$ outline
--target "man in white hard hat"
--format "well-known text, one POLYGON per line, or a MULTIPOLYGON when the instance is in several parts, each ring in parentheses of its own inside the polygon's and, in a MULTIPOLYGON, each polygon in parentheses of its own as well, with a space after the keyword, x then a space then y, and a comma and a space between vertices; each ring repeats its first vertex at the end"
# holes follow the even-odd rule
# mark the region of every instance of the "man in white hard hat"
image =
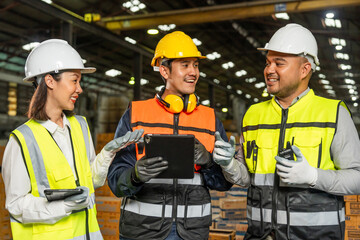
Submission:
MULTIPOLYGON (((319 62, 317 55, 317 44, 315 38, 309 30, 297 24, 289 24, 278 30, 264 47, 258 50, 267 51, 264 75, 268 93, 275 96, 270 100, 253 105, 246 111, 242 124, 244 158, 250 174, 251 182, 248 192, 248 229, 244 239, 343 239, 345 226, 345 207, 343 195, 360 194, 360 143, 357 132, 348 109, 342 101, 329 99, 317 96, 308 86, 311 76, 319 62)), ((226 160, 214 157, 215 162, 219 162, 225 166, 233 160, 229 156, 226 160)), ((215 143, 215 151, 224 149, 223 145, 215 143)))
POLYGON ((103 239, 97 222, 94 189, 103 185, 106 179, 108 168, 117 151, 140 139, 142 131, 129 132, 124 136, 111 141, 96 155, 86 118, 73 113, 76 100, 83 91, 80 84, 82 74, 96 72, 94 67, 85 68, 79 53, 65 41, 58 39, 50 39, 43 42, 31 51, 25 63, 25 76, 24 81, 35 82, 36 89, 31 99, 28 114, 29 120, 20 126, 11 133, 4 153, 2 169, 6 195, 5 207, 10 212, 12 236, 14 240, 21 239, 103 239), (54 200, 55 193, 48 195, 44 192, 56 191, 60 189, 67 193, 75 192, 80 194, 72 196, 61 195, 58 199, 54 200))

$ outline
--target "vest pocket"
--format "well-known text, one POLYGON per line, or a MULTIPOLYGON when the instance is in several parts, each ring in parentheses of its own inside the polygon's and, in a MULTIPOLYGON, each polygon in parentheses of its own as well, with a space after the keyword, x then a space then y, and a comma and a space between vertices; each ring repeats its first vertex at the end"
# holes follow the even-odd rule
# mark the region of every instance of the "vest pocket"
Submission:
POLYGON ((296 145, 301 151, 303 155, 304 155, 308 162, 312 167, 319 168, 321 164, 322 141, 322 137, 317 134, 311 134, 306 136, 312 136, 310 137, 306 137, 306 138, 302 136, 296 137, 294 139, 294 145, 296 145))
POLYGON ((65 238, 72 238, 73 232, 73 221, 72 223, 73 213, 69 216, 64 218, 58 222, 54 224, 33 224, 33 229, 34 239, 56 239, 60 236, 59 235, 65 238))
POLYGON ((165 193, 157 198, 155 196, 150 199, 129 197, 125 197, 122 203, 120 222, 120 228, 126 228, 126 225, 129 225, 137 227, 141 226, 141 228, 146 229, 160 231, 165 220, 166 200, 165 193))
POLYGON ((286 234, 288 239, 298 239, 293 236, 307 236, 307 239, 321 239, 324 237, 322 233, 327 231, 328 236, 334 236, 330 239, 342 239, 337 237, 342 231, 342 224, 340 218, 340 211, 343 207, 343 202, 339 197, 315 190, 303 190, 305 191, 291 192, 287 193, 286 198, 286 218, 287 230, 286 234), (312 231, 311 238, 307 234, 312 231), (307 229, 305 233, 303 230, 307 229))
MULTIPOLYGON (((210 194, 209 194, 208 190, 203 187, 204 186, 200 186, 198 187, 194 187, 194 189, 187 189, 185 193, 184 203, 183 203, 185 208, 184 211, 184 216, 183 221, 184 229, 189 230, 187 229, 203 228, 211 226, 212 222, 211 213, 211 209, 209 209, 210 213, 208 216, 204 211, 206 211, 206 204, 210 204, 211 200, 210 194), (192 214, 194 214, 199 217, 188 217, 189 213, 189 209, 193 206, 200 206, 202 205, 203 207, 201 211, 203 212, 196 212, 192 214)), ((194 186, 189 186, 190 188, 194 186)))
POLYGON ((274 157, 277 155, 278 134, 274 134, 273 130, 270 132, 259 130, 258 129, 258 133, 253 140, 249 139, 246 143, 246 162, 249 169, 250 173, 273 173, 275 170, 275 166, 276 162, 274 157))

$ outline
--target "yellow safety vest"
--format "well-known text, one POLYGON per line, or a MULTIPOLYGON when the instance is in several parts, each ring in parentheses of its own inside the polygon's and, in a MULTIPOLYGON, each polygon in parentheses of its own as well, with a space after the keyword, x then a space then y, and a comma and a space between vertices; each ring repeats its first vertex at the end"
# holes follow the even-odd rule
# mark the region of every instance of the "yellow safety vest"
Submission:
POLYGON ((103 239, 100 232, 96 217, 95 197, 89 160, 90 150, 89 146, 90 138, 90 132, 85 118, 80 116, 67 117, 71 125, 70 133, 73 151, 75 170, 79 179, 76 180, 66 158, 48 131, 40 124, 34 120, 30 120, 13 131, 11 135, 16 138, 20 145, 31 183, 31 194, 36 197, 44 197, 44 189, 48 188, 53 189, 60 189, 75 188, 78 186, 84 186, 88 187, 91 201, 90 206, 82 211, 70 214, 54 224, 45 224, 41 223, 23 224, 11 217, 11 223, 12 233, 14 240, 20 239, 32 240, 81 239, 103 239))
POLYGON ((330 149, 336 129, 339 105, 343 105, 347 109, 346 105, 341 101, 328 99, 316 96, 311 89, 307 94, 287 109, 282 109, 274 99, 251 106, 245 114, 242 127, 244 139, 244 154, 251 177, 251 185, 248 192, 248 216, 249 228, 245 239, 250 239, 264 237, 274 230, 277 239, 306 239, 310 231, 313 239, 321 239, 324 232, 337 239, 344 223, 344 205, 342 197, 338 197, 324 192, 309 188, 281 183, 276 172, 276 163, 275 156, 288 145, 294 145, 299 148, 311 166, 325 170, 334 170, 335 167, 331 157, 330 149), (322 231, 318 231, 318 225, 322 225, 322 231), (319 205, 327 207, 319 207, 319 205))

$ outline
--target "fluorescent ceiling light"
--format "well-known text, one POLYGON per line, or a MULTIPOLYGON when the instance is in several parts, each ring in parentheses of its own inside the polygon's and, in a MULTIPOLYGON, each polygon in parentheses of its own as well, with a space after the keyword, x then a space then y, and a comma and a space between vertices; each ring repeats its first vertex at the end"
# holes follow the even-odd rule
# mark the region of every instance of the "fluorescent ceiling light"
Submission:
POLYGON ((343 48, 344 47, 340 45, 336 45, 335 48, 337 50, 342 50, 343 48))
POLYGON ((230 89, 228 90, 232 89, 232 86, 231 85, 227 85, 227 89, 230 89))
POLYGON ((142 78, 140 81, 141 86, 142 85, 145 85, 149 83, 149 80, 142 78))
POLYGON ((346 46, 346 40, 344 39, 334 38, 330 38, 330 44, 333 45, 340 45, 344 47, 346 46))
POLYGON ((22 46, 23 49, 29 51, 31 50, 40 44, 39 42, 33 42, 26 44, 22 46))
POLYGON ((196 38, 194 38, 192 39, 196 46, 199 46, 203 43, 201 41, 196 38))
POLYGON ((350 79, 346 78, 345 80, 344 78, 344 82, 347 84, 350 84, 355 85, 355 81, 352 79, 350 79))
POLYGON ((205 78, 207 76, 204 72, 200 72, 200 76, 205 78))
POLYGON ((206 105, 210 105, 210 100, 206 99, 208 100, 205 100, 201 101, 201 104, 206 105))
POLYGON ((245 96, 248 100, 249 98, 250 100, 251 96, 250 94, 246 94, 245 96))
POLYGON ((149 35, 155 35, 159 33, 160 32, 156 29, 148 29, 147 32, 149 35))
POLYGON ((105 73, 107 76, 114 77, 122 74, 122 72, 118 70, 114 69, 111 69, 105 72, 105 73))
POLYGON ((221 54, 220 54, 216 52, 212 52, 214 53, 207 54, 206 57, 210 60, 214 60, 221 57, 221 54))
POLYGON ((168 24, 164 24, 162 25, 158 25, 158 28, 163 31, 169 31, 175 28, 176 26, 176 24, 172 24, 166 25, 168 24))
POLYGON ((147 6, 143 3, 142 3, 138 0, 130 0, 132 1, 128 1, 122 4, 123 7, 128 9, 132 12, 134 12, 134 13, 139 11, 139 10, 147 8, 145 7, 147 6))
POLYGON ((323 79, 322 79, 318 81, 321 82, 319 83, 326 85, 330 84, 330 81, 323 79))
POLYGON ((245 70, 241 70, 236 72, 235 71, 235 75, 238 77, 239 77, 243 76, 247 74, 247 71, 245 70))
POLYGON ((266 86, 267 85, 263 82, 258 82, 260 83, 256 83, 255 86, 257 88, 261 88, 266 86))
POLYGON ((334 13, 333 12, 329 12, 326 14, 326 18, 332 19, 333 17, 334 19, 334 13))
POLYGON ((227 111, 228 113, 228 108, 222 108, 222 112, 226 113, 227 111))
POLYGON ((341 21, 339 19, 335 19, 325 18, 325 21, 324 22, 327 27, 334 27, 339 28, 343 27, 341 25, 341 21))
POLYGON ((242 94, 242 91, 240 90, 236 90, 236 93, 240 95, 242 94))
POLYGON ((245 82, 252 83, 256 81, 256 78, 254 77, 250 78, 246 78, 245 81, 245 82))
POLYGON ((132 44, 136 44, 137 41, 129 37, 125 37, 125 41, 126 41, 132 44))
POLYGON ((221 81, 217 79, 213 79, 213 82, 217 84, 221 83, 219 82, 221 81))
POLYGON ((323 74, 318 74, 318 77, 324 79, 327 77, 323 74))
POLYGON ((225 69, 233 68, 234 67, 234 63, 230 61, 231 62, 229 62, 222 64, 222 67, 225 69))
POLYGON ((344 70, 348 70, 352 69, 352 66, 350 65, 343 64, 339 64, 338 67, 339 69, 344 70))
POLYGON ((337 53, 334 55, 335 59, 340 59, 349 60, 349 55, 345 53, 337 53))
POLYGON ((279 19, 289 20, 289 15, 286 13, 276 13, 275 16, 278 20, 279 19))

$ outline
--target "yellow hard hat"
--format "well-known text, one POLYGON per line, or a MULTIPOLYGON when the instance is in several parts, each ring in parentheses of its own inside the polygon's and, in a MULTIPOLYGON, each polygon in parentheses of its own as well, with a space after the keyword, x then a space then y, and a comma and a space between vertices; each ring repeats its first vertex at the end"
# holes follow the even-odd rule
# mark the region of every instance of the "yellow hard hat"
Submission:
POLYGON ((151 63, 151 66, 159 66, 159 59, 166 58, 172 59, 177 58, 182 58, 195 57, 201 59, 207 58, 201 55, 193 41, 188 35, 181 31, 175 31, 164 36, 158 43, 156 47, 154 56, 151 63))

